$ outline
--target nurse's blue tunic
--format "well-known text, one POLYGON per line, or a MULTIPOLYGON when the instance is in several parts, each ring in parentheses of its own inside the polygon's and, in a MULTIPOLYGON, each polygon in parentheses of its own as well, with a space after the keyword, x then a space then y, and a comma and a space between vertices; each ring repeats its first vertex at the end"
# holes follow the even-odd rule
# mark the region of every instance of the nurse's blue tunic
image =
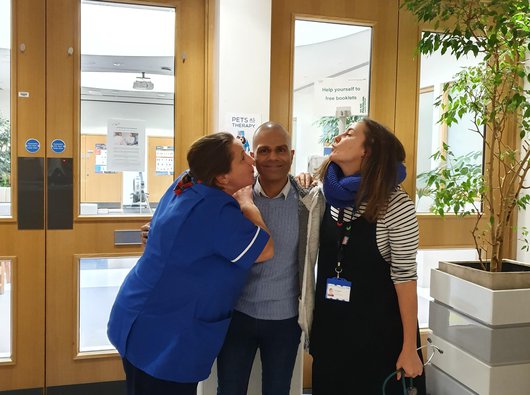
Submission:
POLYGON ((178 179, 162 197, 153 217, 145 252, 127 276, 120 289, 111 312, 108 328, 108 337, 119 353, 136 367, 156 378, 178 382, 197 382, 208 378, 213 363, 220 350, 228 327, 233 307, 244 285, 250 268, 260 254, 268 240, 268 234, 244 217, 236 200, 221 190, 201 184, 195 184, 177 196, 173 191, 178 179))

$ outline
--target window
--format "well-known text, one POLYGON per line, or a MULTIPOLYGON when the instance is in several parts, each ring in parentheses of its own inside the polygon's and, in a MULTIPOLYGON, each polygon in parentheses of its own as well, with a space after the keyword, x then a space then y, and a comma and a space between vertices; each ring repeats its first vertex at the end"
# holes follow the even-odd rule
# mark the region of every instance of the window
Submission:
POLYGON ((0 258, 0 323, 0 362, 5 361, 10 362, 12 354, 13 322, 13 297, 14 293, 13 286, 12 261, 7 259, 0 258))
POLYGON ((174 83, 175 8, 136 5, 84 0, 81 5, 81 167, 80 215, 149 215, 155 209, 159 199, 173 180, 174 158, 174 83))
POLYGON ((118 257, 110 258, 102 257, 100 258, 79 258, 79 304, 78 308, 79 314, 79 344, 78 349, 80 353, 109 351, 114 349, 107 337, 107 324, 111 309, 119 289, 125 278, 140 257, 118 257))
POLYGON ((293 165, 293 173, 312 171, 322 162, 324 155, 329 154, 332 139, 349 124, 360 117, 368 115, 372 33, 371 27, 335 23, 295 20, 295 40, 293 94, 293 147, 296 152, 293 165))
MULTIPOLYGON (((466 115, 456 124, 449 126, 438 124, 441 108, 435 105, 438 99, 443 103, 450 99, 442 94, 443 85, 452 81, 453 77, 462 67, 476 65, 482 60, 482 56, 472 57, 463 57, 456 61, 450 54, 443 55, 438 52, 431 56, 421 55, 421 62, 418 121, 417 158, 417 176, 436 168, 440 163, 431 157, 435 152, 444 151, 444 144, 448 145, 455 158, 461 158, 465 155, 472 154, 471 164, 482 166, 483 140, 479 135, 471 131, 474 127, 470 116, 466 115)), ((427 184, 419 177, 417 183, 416 204, 418 213, 429 213, 432 202, 430 196, 423 196, 423 190, 427 184)))
POLYGON ((11 0, 0 0, 0 217, 11 217, 11 130, 10 126, 11 96, 10 79, 11 57, 10 51, 11 45, 11 0))

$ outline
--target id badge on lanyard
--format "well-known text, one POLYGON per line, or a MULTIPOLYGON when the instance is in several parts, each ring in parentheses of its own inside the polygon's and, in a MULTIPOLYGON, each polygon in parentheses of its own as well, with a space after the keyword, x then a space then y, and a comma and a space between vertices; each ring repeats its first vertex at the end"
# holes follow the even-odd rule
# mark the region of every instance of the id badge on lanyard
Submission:
MULTIPOLYGON (((340 277, 342 270, 341 264, 343 257, 343 249, 347 246, 351 232, 351 223, 348 223, 343 233, 339 246, 337 264, 335 269, 336 277, 328 278, 326 284, 326 293, 325 298, 329 300, 335 300, 345 302, 349 302, 350 300, 351 282, 345 279, 340 277)), ((342 229, 343 224, 342 220, 343 214, 343 209, 340 209, 339 214, 339 220, 336 225, 342 229)))
POLYGON ((326 299, 348 302, 350 301, 351 282, 346 280, 339 277, 333 277, 327 279, 326 292, 326 299))

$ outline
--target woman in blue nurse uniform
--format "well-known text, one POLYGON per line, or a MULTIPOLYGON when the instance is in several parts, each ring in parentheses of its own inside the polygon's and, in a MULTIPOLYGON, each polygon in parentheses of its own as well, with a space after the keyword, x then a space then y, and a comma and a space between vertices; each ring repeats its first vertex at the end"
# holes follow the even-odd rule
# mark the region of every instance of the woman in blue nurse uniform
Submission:
POLYGON ((191 146, 187 156, 189 170, 178 177, 161 199, 153 218, 145 252, 125 279, 112 309, 108 326, 108 337, 122 357, 127 380, 128 394, 173 394, 181 395, 196 394, 197 383, 207 378, 225 337, 233 307, 244 285, 251 265, 271 258, 274 252, 274 247, 259 211, 253 203, 251 185, 254 179, 253 159, 246 154, 240 142, 229 133, 218 133, 200 138, 191 146))

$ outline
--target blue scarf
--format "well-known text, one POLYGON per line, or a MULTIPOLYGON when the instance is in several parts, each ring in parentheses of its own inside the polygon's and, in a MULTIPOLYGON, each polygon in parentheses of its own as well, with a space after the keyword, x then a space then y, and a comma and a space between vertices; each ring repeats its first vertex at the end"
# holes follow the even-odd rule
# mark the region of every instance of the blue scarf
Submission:
MULTIPOLYGON (((356 195, 360 187, 362 179, 360 172, 351 176, 345 176, 339 166, 331 161, 328 167, 326 174, 323 181, 323 190, 326 201, 334 207, 336 208, 355 207, 356 195)), ((396 185, 400 184, 406 177, 406 167, 401 163, 398 164, 396 185)))

